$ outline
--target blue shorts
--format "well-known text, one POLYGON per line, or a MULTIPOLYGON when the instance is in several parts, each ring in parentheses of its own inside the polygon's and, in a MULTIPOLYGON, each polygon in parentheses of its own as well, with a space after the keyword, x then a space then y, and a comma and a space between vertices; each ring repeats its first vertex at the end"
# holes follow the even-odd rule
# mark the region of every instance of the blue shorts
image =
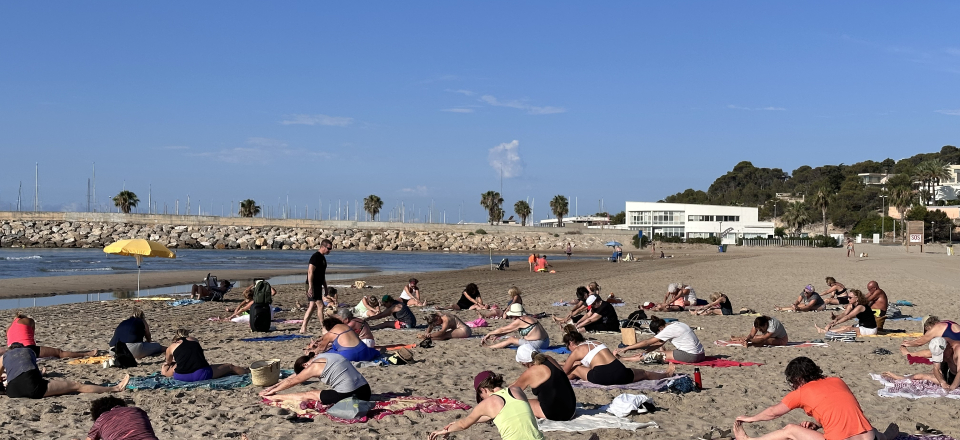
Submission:
POLYGON ((213 375, 212 368, 208 366, 187 374, 174 373, 173 379, 180 381, 187 382, 196 382, 213 379, 213 375))

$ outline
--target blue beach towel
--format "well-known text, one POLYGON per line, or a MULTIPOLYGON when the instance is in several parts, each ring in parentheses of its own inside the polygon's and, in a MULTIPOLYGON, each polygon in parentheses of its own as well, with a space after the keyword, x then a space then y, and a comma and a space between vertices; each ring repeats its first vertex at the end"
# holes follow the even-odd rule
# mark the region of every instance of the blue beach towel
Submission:
POLYGON ((203 303, 204 301, 196 299, 181 299, 176 301, 168 302, 167 305, 170 306, 178 306, 191 305, 196 304, 203 303))
MULTIPOLYGON (((542 348, 537 351, 542 352, 548 352, 558 354, 568 354, 572 353, 565 347, 563 346, 554 346, 546 348, 542 348)), ((508 347, 513 350, 517 350, 519 347, 508 347)))
MULTIPOLYGON (((158 372, 145 377, 131 377, 126 389, 135 390, 180 389, 198 389, 221 390, 240 388, 248 386, 252 383, 250 374, 229 376, 216 379, 194 382, 189 382, 179 381, 169 377, 164 377, 158 372)), ((281 370, 280 378, 284 378, 293 375, 293 370, 281 370)))
POLYGON ((262 337, 248 338, 240 339, 240 341, 247 342, 268 342, 285 341, 297 339, 302 338, 309 338, 312 336, 291 334, 287 334, 285 335, 279 335, 262 337))
POLYGON ((912 307, 915 306, 912 302, 904 300, 899 300, 894 303, 894 304, 898 306, 908 306, 912 307))

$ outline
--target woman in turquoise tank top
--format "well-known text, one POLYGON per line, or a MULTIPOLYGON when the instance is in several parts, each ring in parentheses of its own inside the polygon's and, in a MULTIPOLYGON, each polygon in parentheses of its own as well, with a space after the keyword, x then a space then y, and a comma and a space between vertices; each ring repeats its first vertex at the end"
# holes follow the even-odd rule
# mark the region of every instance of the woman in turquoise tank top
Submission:
POLYGON ((442 430, 431 432, 429 440, 444 439, 452 432, 464 430, 476 423, 492 420, 496 426, 503 440, 543 440, 543 434, 539 431, 536 419, 523 391, 517 387, 504 388, 504 381, 502 376, 489 371, 483 371, 475 377, 474 384, 478 404, 469 415, 447 425, 442 430))

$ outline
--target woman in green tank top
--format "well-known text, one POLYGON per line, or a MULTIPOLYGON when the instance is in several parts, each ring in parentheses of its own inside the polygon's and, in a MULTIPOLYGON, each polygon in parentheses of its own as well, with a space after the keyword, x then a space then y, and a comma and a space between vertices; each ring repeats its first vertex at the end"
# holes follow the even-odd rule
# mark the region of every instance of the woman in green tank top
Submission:
POLYGON ((536 419, 523 391, 517 387, 504 388, 504 381, 502 376, 489 371, 483 371, 475 377, 474 384, 478 404, 469 415, 447 425, 442 430, 431 432, 429 440, 444 439, 452 432, 464 430, 476 423, 492 420, 496 426, 503 440, 544 440, 543 434, 539 431, 536 419))

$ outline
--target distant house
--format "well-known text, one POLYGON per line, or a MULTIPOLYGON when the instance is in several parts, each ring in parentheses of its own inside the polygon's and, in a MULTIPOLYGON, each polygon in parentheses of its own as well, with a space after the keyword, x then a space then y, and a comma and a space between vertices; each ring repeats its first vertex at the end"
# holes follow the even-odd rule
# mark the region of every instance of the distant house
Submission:
MULTIPOLYGON (((610 225, 610 217, 594 216, 574 216, 572 217, 564 217, 562 222, 566 225, 569 224, 586 226, 588 227, 593 226, 610 225)), ((539 226, 544 227, 558 227, 558 219, 554 218, 552 219, 547 219, 539 221, 539 226)))
POLYGON ((753 207, 642 202, 626 202, 626 223, 630 230, 642 230, 646 236, 661 235, 671 237, 680 237, 684 239, 697 238, 721 237, 723 243, 734 244, 737 238, 768 238, 774 235, 774 222, 759 222, 759 208, 753 207))
POLYGON ((858 176, 861 180, 864 185, 882 185, 886 184, 889 177, 893 175, 885 173, 859 173, 858 176))

